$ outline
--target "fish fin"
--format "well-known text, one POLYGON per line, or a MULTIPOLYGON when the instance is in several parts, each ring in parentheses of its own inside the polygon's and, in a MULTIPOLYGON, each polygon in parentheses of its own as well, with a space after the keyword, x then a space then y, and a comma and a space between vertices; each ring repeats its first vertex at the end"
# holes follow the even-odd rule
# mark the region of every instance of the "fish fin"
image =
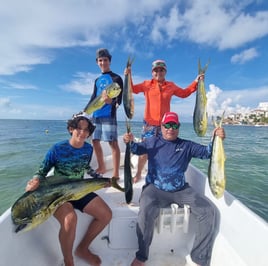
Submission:
POLYGON ((21 231, 28 226, 26 225, 28 224, 22 224, 18 225, 15 229, 15 233, 17 233, 21 231))

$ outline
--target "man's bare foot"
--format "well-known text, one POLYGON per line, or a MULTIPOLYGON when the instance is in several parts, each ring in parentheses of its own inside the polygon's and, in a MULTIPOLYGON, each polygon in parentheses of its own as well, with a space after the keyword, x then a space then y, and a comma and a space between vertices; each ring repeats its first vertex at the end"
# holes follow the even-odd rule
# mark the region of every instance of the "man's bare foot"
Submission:
POLYGON ((136 183, 140 181, 141 179, 141 175, 136 175, 133 179, 133 183, 136 183))
POLYGON ((95 173, 101 174, 101 175, 106 173, 106 168, 104 167, 100 167, 95 170, 97 172, 95 173))
POLYGON ((79 257, 89 263, 90 265, 95 266, 101 266, 101 261, 100 257, 92 253, 87 249, 82 249, 78 247, 76 250, 75 255, 79 257))
POLYGON ((135 258, 132 263, 131 266, 145 266, 145 262, 140 261, 136 258, 135 258))

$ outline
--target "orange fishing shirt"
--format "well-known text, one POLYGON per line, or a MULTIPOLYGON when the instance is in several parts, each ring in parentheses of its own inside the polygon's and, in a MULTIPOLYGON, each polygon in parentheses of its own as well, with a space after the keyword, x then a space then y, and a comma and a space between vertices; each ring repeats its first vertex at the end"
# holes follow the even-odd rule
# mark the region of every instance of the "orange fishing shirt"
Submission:
POLYGON ((179 87, 174 83, 169 81, 164 81, 160 87, 159 82, 153 79, 151 80, 147 80, 139 84, 133 85, 133 93, 137 94, 143 92, 145 96, 145 102, 144 119, 148 124, 153 126, 157 126, 161 125, 161 120, 164 114, 165 113, 170 111, 170 107, 171 97, 174 95, 181 98, 185 98, 187 97, 197 90, 197 82, 195 81, 190 84, 187 88, 183 89, 179 87))

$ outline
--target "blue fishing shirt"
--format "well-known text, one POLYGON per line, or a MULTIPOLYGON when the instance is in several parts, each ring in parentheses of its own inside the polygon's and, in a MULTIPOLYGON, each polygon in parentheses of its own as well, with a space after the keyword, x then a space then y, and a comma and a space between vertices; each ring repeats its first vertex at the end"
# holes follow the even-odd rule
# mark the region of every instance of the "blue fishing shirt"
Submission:
POLYGON ((64 140, 53 145, 48 151, 44 159, 35 175, 42 179, 46 177, 49 171, 54 167, 54 177, 75 178, 80 178, 80 179, 84 177, 85 170, 90 169, 90 163, 93 153, 93 149, 92 145, 86 142, 84 143, 83 147, 79 148, 75 148, 69 144, 69 140, 64 140))
MULTIPOLYGON (((109 85, 113 82, 111 75, 107 74, 103 74, 97 79, 96 80, 95 85, 97 90, 96 93, 97 96, 101 95, 103 90, 109 85)), ((110 117, 111 115, 111 107, 113 107, 109 104, 105 104, 101 109, 97 110, 93 113, 93 117, 97 118, 98 117, 110 117)))
POLYGON ((212 149, 212 142, 207 146, 196 143, 195 142, 179 138, 173 141, 166 140, 160 135, 147 138, 142 142, 137 143, 133 142, 131 144, 131 152, 137 155, 148 154, 148 172, 146 178, 146 184, 154 184, 159 189, 166 191, 172 192, 180 190, 185 184, 185 172, 192 158, 208 159, 211 157, 212 149))

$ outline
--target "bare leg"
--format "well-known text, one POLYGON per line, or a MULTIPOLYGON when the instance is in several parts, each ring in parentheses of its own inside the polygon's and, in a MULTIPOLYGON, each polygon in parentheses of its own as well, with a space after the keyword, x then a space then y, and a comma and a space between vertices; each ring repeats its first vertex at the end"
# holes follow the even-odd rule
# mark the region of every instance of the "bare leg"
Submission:
POLYGON ((114 169, 113 167, 113 175, 114 177, 118 177, 119 179, 119 175, 120 159, 120 150, 118 144, 118 142, 116 141, 111 141, 113 142, 109 142, 110 146, 112 150, 112 156, 114 169))
POLYGON ((67 202, 58 208, 54 214, 55 218, 59 221, 60 225, 59 237, 59 241, 61 246, 62 253, 64 258, 64 265, 67 266, 74 266, 72 251, 74 242, 76 229, 77 221, 77 216, 71 204, 67 202))
POLYGON ((106 168, 105 166, 103 152, 100 142, 100 140, 94 140, 92 141, 94 150, 98 164, 98 169, 97 167, 96 172, 100 174, 104 174, 106 172, 106 168))
POLYGON ((144 266, 145 264, 145 263, 140 261, 136 258, 135 258, 132 263, 131 266, 144 266))
POLYGON ((86 205, 82 211, 94 217, 94 220, 89 224, 88 228, 84 237, 76 249, 75 254, 93 266, 101 266, 101 261, 100 257, 96 255, 89 251, 89 247, 92 242, 96 237, 105 227, 110 221, 112 217, 112 213, 108 205, 99 197, 96 197, 86 205))
POLYGON ((142 171, 147 161, 147 154, 142 154, 144 155, 140 155, 138 159, 138 163, 137 170, 135 177, 133 178, 133 182, 136 183, 141 179, 142 171))

